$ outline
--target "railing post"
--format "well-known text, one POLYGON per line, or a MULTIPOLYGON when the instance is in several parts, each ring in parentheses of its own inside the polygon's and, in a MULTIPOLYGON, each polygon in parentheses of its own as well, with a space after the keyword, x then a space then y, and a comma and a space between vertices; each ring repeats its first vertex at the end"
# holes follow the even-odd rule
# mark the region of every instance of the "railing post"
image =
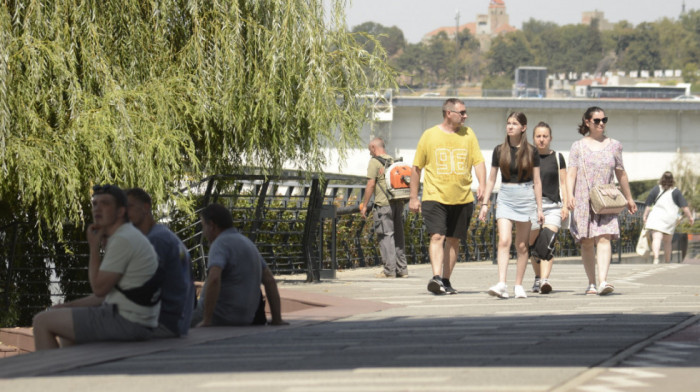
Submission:
POLYGON ((12 238, 12 242, 8 256, 8 262, 6 280, 5 282, 3 308, 5 309, 9 309, 10 284, 12 281, 12 277, 14 260, 16 252, 16 247, 18 239, 18 233, 20 229, 19 222, 15 222, 10 225, 6 226, 9 227, 14 226, 14 232, 12 238))
POLYGON ((320 220, 320 214, 323 201, 323 196, 325 192, 325 185, 317 178, 313 178, 311 188, 309 194, 309 200, 307 210, 307 215, 305 221, 302 243, 303 251, 307 266, 307 282, 318 281, 320 278, 319 271, 316 263, 313 262, 312 249, 313 251, 313 242, 316 237, 316 231, 319 226, 320 220))
POLYGON ((251 241, 256 242, 258 231, 262 224, 263 220, 263 212, 265 201, 266 196, 269 188, 270 180, 266 179, 260 188, 254 214, 254 218, 252 226, 250 232, 249 237, 251 241))

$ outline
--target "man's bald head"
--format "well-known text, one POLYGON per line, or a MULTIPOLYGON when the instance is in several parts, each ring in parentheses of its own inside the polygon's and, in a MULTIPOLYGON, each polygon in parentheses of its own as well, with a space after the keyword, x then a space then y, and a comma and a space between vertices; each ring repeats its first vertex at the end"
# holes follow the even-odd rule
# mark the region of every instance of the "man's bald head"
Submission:
POLYGON ((385 145, 384 140, 379 137, 376 137, 370 141, 369 145, 369 149, 371 156, 375 156, 385 154, 385 145))

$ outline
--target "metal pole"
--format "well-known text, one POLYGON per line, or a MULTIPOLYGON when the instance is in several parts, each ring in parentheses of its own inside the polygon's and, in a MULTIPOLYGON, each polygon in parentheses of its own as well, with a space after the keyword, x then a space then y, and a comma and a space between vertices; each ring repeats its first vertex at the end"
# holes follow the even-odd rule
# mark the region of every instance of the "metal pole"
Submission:
POLYGON ((453 78, 453 90, 454 90, 452 95, 457 95, 457 81, 458 67, 459 45, 459 24, 460 14, 459 10, 456 10, 456 14, 455 19, 456 23, 455 27, 455 53, 454 57, 453 78))

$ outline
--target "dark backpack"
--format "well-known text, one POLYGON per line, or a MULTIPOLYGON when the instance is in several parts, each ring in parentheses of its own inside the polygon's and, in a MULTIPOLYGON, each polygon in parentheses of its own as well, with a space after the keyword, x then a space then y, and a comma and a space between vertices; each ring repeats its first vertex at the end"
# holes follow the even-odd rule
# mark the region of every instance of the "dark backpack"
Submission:
POLYGON ((530 254, 535 257, 541 260, 551 260, 553 257, 553 253, 555 248, 556 238, 557 233, 553 231, 548 228, 544 227, 540 232, 534 243, 530 248, 530 254))

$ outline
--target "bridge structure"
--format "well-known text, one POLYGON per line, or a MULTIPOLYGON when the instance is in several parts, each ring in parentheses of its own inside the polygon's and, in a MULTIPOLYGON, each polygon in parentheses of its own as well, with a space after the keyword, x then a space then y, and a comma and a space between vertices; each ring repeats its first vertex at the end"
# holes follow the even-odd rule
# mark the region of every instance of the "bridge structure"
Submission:
MULTIPOLYGON (((465 101, 469 117, 466 124, 474 129, 485 158, 489 162, 493 148, 504 141, 506 117, 511 111, 520 111, 526 114, 528 121, 528 140, 532 143, 532 129, 539 121, 546 121, 553 129, 552 148, 563 153, 567 159, 572 142, 582 138, 576 129, 586 108, 599 105, 610 119, 606 128, 607 135, 622 142, 625 168, 631 181, 658 179, 665 170, 676 171, 679 157, 692 167, 700 167, 700 101, 589 99, 485 98, 459 97, 465 101)), ((360 131, 362 147, 351 151, 344 162, 337 159, 330 159, 325 172, 365 176, 369 157, 366 145, 372 137, 379 136, 386 140, 388 153, 412 163, 418 141, 424 130, 442 121, 441 105, 447 97, 420 97, 394 96, 391 100, 391 115, 368 123, 360 131)), ((329 154, 334 155, 332 147, 329 154)))

